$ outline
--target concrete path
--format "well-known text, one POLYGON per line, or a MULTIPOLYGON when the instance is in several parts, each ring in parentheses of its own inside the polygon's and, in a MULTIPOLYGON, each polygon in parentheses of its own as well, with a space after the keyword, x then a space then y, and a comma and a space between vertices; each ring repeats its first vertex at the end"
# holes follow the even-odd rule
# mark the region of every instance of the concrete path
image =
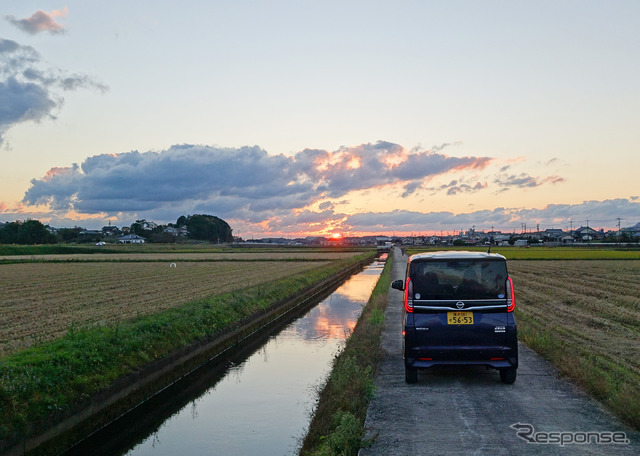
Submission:
MULTIPOLYGON (((366 421, 367 437, 374 440, 371 446, 360 451, 360 456, 391 455, 617 455, 640 455, 640 435, 623 424, 568 381, 559 378, 556 369, 525 346, 519 345, 520 361, 517 381, 512 385, 501 384, 498 371, 481 368, 451 367, 419 371, 417 385, 405 384, 401 334, 402 310, 402 292, 390 289, 386 317, 387 323, 382 343, 386 355, 381 364, 376 379, 376 393, 370 404, 366 421), (557 442, 562 439, 567 443, 530 443, 526 439, 542 442, 557 442), (615 440, 626 442, 618 444, 608 443, 615 440), (587 438, 592 443, 581 443, 587 438), (586 432, 598 433, 590 436, 586 432)), ((407 257, 395 248, 392 280, 403 278, 407 257)))

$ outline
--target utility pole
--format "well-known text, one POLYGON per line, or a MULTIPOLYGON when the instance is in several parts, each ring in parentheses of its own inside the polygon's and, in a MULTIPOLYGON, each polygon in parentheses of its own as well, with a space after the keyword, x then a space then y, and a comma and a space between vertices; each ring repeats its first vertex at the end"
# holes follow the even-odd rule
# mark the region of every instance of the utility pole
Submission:
POLYGON ((618 235, 619 238, 621 235, 621 218, 617 218, 618 235))

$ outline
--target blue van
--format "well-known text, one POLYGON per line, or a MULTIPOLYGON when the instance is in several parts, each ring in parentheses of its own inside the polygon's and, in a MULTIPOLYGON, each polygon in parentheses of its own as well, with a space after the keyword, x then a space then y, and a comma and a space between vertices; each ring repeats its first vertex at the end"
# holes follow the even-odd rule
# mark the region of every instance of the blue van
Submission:
POLYGON ((515 300, 512 280, 509 276, 505 257, 498 254, 462 251, 444 251, 418 254, 409 257, 405 279, 393 281, 392 288, 404 291, 403 340, 406 383, 417 383, 417 369, 441 365, 484 365, 498 370, 502 383, 511 384, 516 380, 518 363, 517 330, 513 313, 515 300))

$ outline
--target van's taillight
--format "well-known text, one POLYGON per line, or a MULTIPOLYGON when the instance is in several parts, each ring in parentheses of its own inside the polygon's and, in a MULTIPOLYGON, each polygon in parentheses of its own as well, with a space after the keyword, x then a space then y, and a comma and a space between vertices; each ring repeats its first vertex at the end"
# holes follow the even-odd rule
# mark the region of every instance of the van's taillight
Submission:
POLYGON ((506 281, 507 301, 507 312, 512 312, 515 308, 515 303, 516 305, 515 299, 513 283, 511 277, 507 277, 506 281))
POLYGON ((407 282, 405 288, 404 305, 405 309, 407 312, 412 313, 413 311, 413 285, 410 278, 407 278, 407 282))

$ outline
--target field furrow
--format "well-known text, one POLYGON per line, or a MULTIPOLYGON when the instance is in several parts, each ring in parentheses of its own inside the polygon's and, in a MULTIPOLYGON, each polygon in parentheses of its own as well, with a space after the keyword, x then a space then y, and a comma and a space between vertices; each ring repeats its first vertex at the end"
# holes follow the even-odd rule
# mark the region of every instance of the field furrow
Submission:
POLYGON ((0 264, 0 356, 43 340, 48 340, 64 334, 70 327, 108 324, 160 311, 208 296, 262 284, 324 265, 327 261, 306 261, 196 262, 182 261, 175 264, 160 262, 105 262, 0 264))
POLYGON ((625 371, 640 375, 640 285, 637 278, 640 273, 640 261, 604 261, 510 261, 509 266, 516 285, 517 312, 527 324, 538 332, 551 332, 558 335, 567 351, 583 351, 593 358, 617 367, 621 373, 625 371))

